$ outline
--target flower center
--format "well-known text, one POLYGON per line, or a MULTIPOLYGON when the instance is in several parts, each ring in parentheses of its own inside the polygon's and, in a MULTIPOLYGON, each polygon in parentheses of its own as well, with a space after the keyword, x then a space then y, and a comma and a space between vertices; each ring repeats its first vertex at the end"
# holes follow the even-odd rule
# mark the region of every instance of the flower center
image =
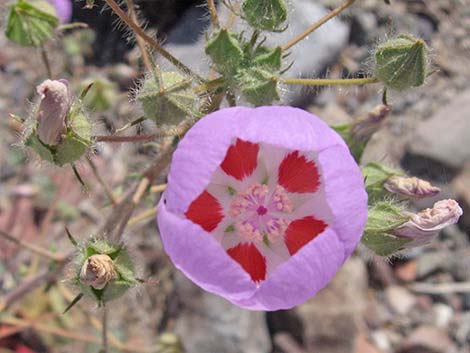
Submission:
POLYGON ((290 223, 290 220, 284 218, 284 214, 290 214, 293 210, 293 205, 287 194, 286 190, 278 184, 274 189, 270 189, 267 185, 256 183, 244 191, 237 194, 230 206, 229 214, 233 219, 240 238, 244 241, 261 242, 268 244, 271 242, 276 242, 284 236, 285 231, 290 223))

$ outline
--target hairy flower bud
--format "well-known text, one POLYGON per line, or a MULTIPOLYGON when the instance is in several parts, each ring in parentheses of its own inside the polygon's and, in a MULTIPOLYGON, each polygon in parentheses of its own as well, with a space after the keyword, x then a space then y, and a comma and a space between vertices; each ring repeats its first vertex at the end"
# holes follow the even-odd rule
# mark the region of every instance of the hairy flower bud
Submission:
POLYGON ((428 48, 423 40, 407 34, 400 34, 397 38, 389 40, 376 48, 375 55, 376 64, 375 71, 376 77, 382 81, 386 86, 398 91, 402 91, 413 87, 417 87, 423 84, 427 74, 428 54, 428 48))
POLYGON ((104 288, 108 283, 114 280, 117 276, 113 260, 108 255, 104 254, 96 254, 87 258, 83 265, 81 269, 80 276, 80 280, 83 284, 91 286, 95 289, 100 290, 104 288))
POLYGON ((72 103, 72 99, 67 80, 60 79, 62 80, 46 80, 37 87, 37 92, 42 96, 37 115, 38 127, 37 133, 39 138, 44 144, 51 145, 56 145, 60 143, 61 137, 66 131, 66 127, 69 111, 72 103))
POLYGON ((357 119, 351 126, 351 135, 354 140, 362 142, 367 142, 371 137, 374 133, 380 129, 384 120, 388 115, 391 110, 389 106, 382 104, 380 104, 370 111, 368 113, 366 117, 357 119))
POLYGON ((422 198, 434 196, 440 192, 440 189, 427 181, 420 179, 416 177, 392 176, 384 183, 384 188, 392 193, 397 194, 408 197, 415 198, 422 198))
POLYGON ((438 235, 439 231, 448 226, 457 223, 463 212, 458 203, 454 200, 449 199, 439 201, 434 204, 433 208, 428 208, 423 210, 416 214, 409 214, 410 220, 391 232, 396 236, 413 240, 413 241, 407 244, 407 247, 413 247, 423 245, 428 243, 438 235))

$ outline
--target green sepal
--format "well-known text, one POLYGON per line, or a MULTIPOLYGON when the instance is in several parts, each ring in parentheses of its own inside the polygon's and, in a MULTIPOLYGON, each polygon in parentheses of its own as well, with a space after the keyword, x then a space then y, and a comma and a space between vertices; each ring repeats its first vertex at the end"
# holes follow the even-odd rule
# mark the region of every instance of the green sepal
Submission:
POLYGON ((263 52, 258 54, 256 52, 253 62, 254 66, 262 68, 271 72, 274 74, 280 71, 282 63, 282 51, 281 47, 275 47, 277 48, 267 50, 267 51, 263 50, 263 52))
POLYGON ((401 172, 384 166, 378 163, 374 162, 370 162, 361 169, 364 177, 366 190, 369 198, 369 202, 382 198, 385 195, 386 191, 383 187, 384 183, 392 176, 399 175, 404 175, 401 172))
POLYGON ((232 76, 239 68, 242 63, 244 56, 242 46, 235 33, 229 33, 228 30, 223 28, 213 35, 207 42, 205 50, 206 54, 210 57, 215 66, 215 69, 224 76, 232 76))
POLYGON ((189 115, 197 113, 194 110, 195 104, 197 100, 197 96, 191 88, 191 81, 186 78, 177 72, 163 72, 161 75, 161 83, 159 77, 153 76, 146 78, 136 96, 137 100, 141 103, 145 114, 145 117, 154 121, 158 124, 163 124, 176 125, 189 115))
POLYGON ((277 89, 277 81, 273 80, 272 74, 261 69, 255 68, 251 68, 249 69, 240 70, 240 71, 236 78, 242 93, 248 102, 256 106, 270 105, 274 101, 279 99, 279 95, 277 89))
POLYGON ((287 27, 281 28, 281 25, 287 20, 287 8, 285 2, 282 0, 245 0, 242 5, 242 9, 244 17, 251 26, 258 29, 270 31, 283 31, 287 27))
POLYGON ((41 142, 35 132, 34 130, 29 136, 25 138, 24 144, 29 147, 37 153, 41 159, 49 162, 54 163, 54 152, 46 145, 41 142))
POLYGON ((380 256, 390 256, 403 249, 406 244, 414 240, 411 239, 402 238, 386 233, 382 233, 378 234, 372 233, 371 234, 365 233, 361 240, 362 244, 363 244, 375 253, 380 256))
POLYGON ((92 84, 91 88, 88 91, 83 101, 84 106, 88 109, 95 112, 102 112, 108 110, 115 102, 117 98, 118 94, 117 85, 113 82, 103 77, 96 78, 92 78, 84 80, 80 85, 81 89, 85 89, 87 87, 92 84))
POLYGON ((401 209, 394 205, 388 202, 379 202, 369 208, 368 213, 368 218, 364 233, 369 235, 372 234, 378 234, 387 233, 392 231, 407 222, 409 218, 403 215, 401 209))
POLYGON ((24 46, 40 47, 53 36, 55 28, 59 25, 59 20, 56 16, 55 8, 46 1, 42 0, 31 1, 20 0, 10 5, 10 9, 5 32, 6 37, 12 41, 24 46))
POLYGON ((365 149, 367 145, 368 141, 362 141, 356 140, 353 136, 351 132, 351 124, 344 124, 340 125, 332 126, 332 127, 344 140, 348 146, 352 155, 358 163, 360 162, 365 149))
POLYGON ((388 41, 378 46, 375 52, 376 67, 375 68, 375 76, 383 82, 388 87, 395 90, 400 91, 423 85, 428 72, 427 65, 428 48, 423 40, 406 34, 401 34, 396 38, 388 41))

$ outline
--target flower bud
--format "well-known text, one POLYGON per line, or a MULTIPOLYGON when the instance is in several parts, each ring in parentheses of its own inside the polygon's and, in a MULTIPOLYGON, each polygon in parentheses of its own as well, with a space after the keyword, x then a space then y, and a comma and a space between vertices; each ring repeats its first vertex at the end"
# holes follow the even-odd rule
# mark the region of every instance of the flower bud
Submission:
POLYGON ((415 198, 422 198, 434 196, 440 192, 439 188, 432 185, 427 181, 414 177, 394 176, 390 176, 384 184, 384 188, 388 191, 392 193, 397 194, 408 197, 415 198))
POLYGON ((402 238, 406 238, 412 240, 412 242, 407 244, 407 247, 412 247, 424 245, 431 242, 439 233, 439 231, 448 226, 457 223, 463 212, 458 203, 454 200, 449 199, 439 201, 434 204, 433 208, 428 208, 423 210, 416 214, 409 213, 410 220, 391 232, 393 234, 402 238))
POLYGON ((237 33, 228 32, 227 29, 221 29, 208 40, 205 50, 206 53, 211 59, 214 64, 216 70, 224 76, 233 76, 236 71, 240 68, 244 55, 242 45, 237 37, 237 33))
POLYGON ((245 0, 242 5, 244 17, 251 26, 258 29, 272 31, 281 31, 286 28, 279 28, 287 20, 287 9, 284 0, 245 0))
POLYGON ((83 284, 91 286, 95 289, 100 290, 104 288, 107 284, 117 278, 117 274, 115 269, 113 260, 108 255, 104 254, 96 254, 87 258, 83 265, 81 269, 80 276, 80 280, 83 284))
POLYGON ((141 103, 146 117, 154 121, 158 124, 163 124, 176 125, 193 112, 197 98, 191 86, 191 81, 187 79, 177 72, 162 72, 161 77, 161 82, 156 76, 150 76, 145 79, 136 95, 137 100, 141 103))
POLYGON ((391 110, 389 106, 382 104, 380 104, 370 111, 368 113, 366 117, 360 118, 353 122, 351 126, 351 135, 353 139, 359 142, 367 142, 371 138, 373 134, 379 130, 382 126, 383 122, 388 115, 391 110))
POLYGON ((389 40, 376 48, 375 55, 376 64, 375 71, 375 76, 385 84, 386 86, 398 91, 402 91, 413 87, 417 87, 423 84, 427 74, 428 49, 424 41, 407 34, 400 34, 397 38, 389 40))
POLYGON ((384 120, 390 111, 390 107, 386 105, 380 104, 369 112, 366 117, 358 118, 350 124, 345 124, 332 127, 343 137, 343 138, 347 144, 356 160, 356 161, 360 161, 365 148, 373 134, 381 128, 384 120))
POLYGON ((62 80, 46 80, 37 87, 37 92, 42 96, 37 115, 38 126, 37 133, 39 138, 44 144, 54 146, 60 143, 63 134, 65 134, 67 129, 66 127, 69 111, 72 103, 72 99, 67 80, 60 79, 62 80))

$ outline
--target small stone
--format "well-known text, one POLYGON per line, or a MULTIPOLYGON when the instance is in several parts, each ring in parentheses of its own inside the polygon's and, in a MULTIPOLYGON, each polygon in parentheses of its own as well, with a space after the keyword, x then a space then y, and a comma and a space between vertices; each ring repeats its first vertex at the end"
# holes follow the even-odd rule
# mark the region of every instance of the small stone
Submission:
POLYGON ((398 279, 403 282, 412 282, 416 280, 417 270, 417 262, 413 260, 405 263, 396 267, 395 270, 395 274, 398 279))
POLYGON ((409 146, 411 152, 440 162, 452 168, 460 169, 466 162, 470 162, 470 149, 465 147, 465 143, 470 135, 470 119, 468 119, 468 112, 470 109, 470 90, 457 96, 450 102, 439 110, 428 119, 418 124, 414 133, 410 135, 409 146))
POLYGON ((433 322, 437 327, 442 328, 444 329, 448 327, 454 315, 454 311, 450 306, 440 303, 436 304, 432 307, 433 318, 433 322))
MULTIPOLYGON (((414 352, 418 352, 418 347, 427 349, 432 352, 453 353, 457 353, 457 349, 445 330, 429 325, 423 325, 414 330, 405 340, 400 348, 399 352, 405 352, 409 353, 414 352)), ((426 353, 426 350, 422 351, 426 353)))
POLYGON ((405 315, 415 306, 416 302, 416 297, 410 293, 407 289, 399 286, 389 286, 385 291, 385 295, 387 302, 393 311, 401 315, 405 315))

